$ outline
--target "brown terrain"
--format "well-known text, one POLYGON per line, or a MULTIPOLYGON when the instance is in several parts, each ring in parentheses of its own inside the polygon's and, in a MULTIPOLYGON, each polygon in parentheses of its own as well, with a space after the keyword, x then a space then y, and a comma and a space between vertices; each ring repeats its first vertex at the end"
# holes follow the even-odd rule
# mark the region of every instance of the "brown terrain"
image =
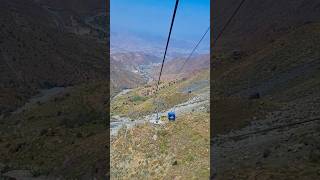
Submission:
POLYGON ((129 88, 133 88, 137 87, 146 83, 147 81, 139 71, 139 65, 150 65, 150 64, 159 62, 160 58, 141 52, 127 52, 125 53, 112 53, 110 56, 110 65, 111 69, 110 73, 111 89, 111 95, 112 97, 118 92, 123 89, 129 88))
POLYGON ((106 111, 105 106, 108 100, 108 68, 107 33, 105 7, 105 1, 91 1, 87 0, 75 1, 70 0, 64 1, 29 0, 1 0, 0 11, 0 95, 0 179, 7 178, 23 179, 34 178, 62 178, 66 179, 93 178, 103 179, 106 173, 106 162, 105 149, 107 141, 105 126, 106 111))
POLYGON ((1 113, 9 112, 26 102, 30 96, 36 94, 38 89, 59 86, 69 86, 85 82, 99 80, 106 80, 107 68, 107 64, 102 60, 106 58, 105 42, 92 39, 86 36, 78 36, 72 33, 60 33, 54 23, 56 19, 39 5, 29 0, 23 2, 16 0, 13 1, 3 1, 0 6, 1 10, 1 56, 1 78, 1 109, 1 113))
MULTIPOLYGON (((246 1, 212 50, 211 59, 212 66, 211 73, 211 87, 213 127, 212 131, 214 138, 211 143, 211 154, 212 176, 216 179, 316 179, 320 177, 319 172, 320 168, 319 127, 320 113, 319 109, 320 87, 320 3, 315 0, 306 1, 302 0, 287 1, 283 0, 272 1, 246 1)), ((236 7, 239 2, 234 0, 212 2, 212 39, 215 37, 236 7)))
MULTIPOLYGON (((167 80, 174 80, 182 78, 189 78, 193 76, 204 69, 208 68, 210 65, 210 59, 208 54, 204 54, 196 55, 195 54, 187 60, 187 57, 179 57, 171 59, 167 62, 165 64, 163 68, 163 75, 162 80, 166 81, 167 80)), ((156 79, 159 75, 161 65, 158 65, 153 68, 152 73, 153 78, 156 79)))

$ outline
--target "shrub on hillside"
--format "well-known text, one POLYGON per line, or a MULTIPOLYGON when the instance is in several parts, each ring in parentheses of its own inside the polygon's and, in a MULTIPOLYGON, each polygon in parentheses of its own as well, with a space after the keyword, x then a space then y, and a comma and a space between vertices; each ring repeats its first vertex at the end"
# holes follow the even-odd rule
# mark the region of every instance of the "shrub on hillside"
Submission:
POLYGON ((144 101, 148 98, 145 97, 139 96, 133 96, 131 99, 132 102, 143 101, 144 101))
POLYGON ((103 120, 104 116, 104 113, 91 106, 85 101, 83 99, 79 98, 80 99, 76 99, 73 103, 64 114, 64 119, 63 117, 60 123, 60 124, 68 128, 70 128, 79 127, 89 123, 92 123, 103 120))

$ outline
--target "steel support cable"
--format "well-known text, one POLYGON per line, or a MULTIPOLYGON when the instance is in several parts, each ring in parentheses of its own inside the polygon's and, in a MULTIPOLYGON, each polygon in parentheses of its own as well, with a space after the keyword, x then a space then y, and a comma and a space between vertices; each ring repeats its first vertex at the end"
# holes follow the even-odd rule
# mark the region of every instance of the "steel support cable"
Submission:
MULTIPOLYGON (((201 37, 200 39, 194 47, 183 63, 181 67, 177 72, 179 72, 176 74, 178 74, 182 71, 186 64, 190 59, 195 51, 198 47, 206 35, 209 31, 210 30, 210 26, 209 26, 201 37)), ((171 91, 167 90, 167 92, 171 92, 170 93, 174 91, 171 91)), ((175 107, 174 110, 175 112, 175 107)))
POLYGON ((184 67, 186 63, 191 57, 195 51, 198 47, 199 45, 202 41, 206 35, 209 31, 210 29, 210 25, 202 36, 201 38, 191 52, 188 56, 179 70, 177 74, 179 74, 182 70, 184 67))
MULTIPOLYGON (((230 137, 227 137, 227 139, 236 139, 241 138, 247 136, 253 135, 261 133, 265 133, 273 130, 285 128, 289 127, 303 124, 316 121, 320 121, 320 117, 315 118, 302 121, 300 121, 292 123, 281 125, 269 128, 256 131, 247 133, 234 136, 230 137)), ((246 0, 242 0, 234 12, 229 19, 220 32, 214 40, 213 45, 214 47, 217 41, 222 35, 226 28, 231 22, 232 20, 240 9, 242 5, 243 5, 246 0)))
POLYGON ((178 5, 179 1, 180 0, 176 0, 176 2, 174 10, 172 19, 170 27, 169 34, 167 40, 166 46, 163 58, 161 67, 158 80, 157 85, 157 90, 158 88, 158 84, 159 86, 161 77, 164 64, 167 52, 168 47, 170 40, 172 30, 175 18, 178 5))
POLYGON ((226 139, 237 140, 243 138, 247 136, 254 135, 258 134, 265 133, 275 130, 280 129, 282 129, 294 126, 301 125, 312 122, 319 121, 320 121, 320 117, 316 117, 314 118, 301 121, 299 121, 291 123, 280 125, 268 128, 259 130, 246 133, 238 135, 227 137, 226 137, 222 139, 226 139))
MULTIPOLYGON (((236 9, 230 17, 227 22, 224 26, 220 32, 214 40, 213 44, 215 45, 215 44, 219 38, 220 38, 227 27, 232 21, 232 20, 236 15, 246 0, 242 0, 236 9)), ((191 52, 184 62, 180 69, 179 68, 178 75, 181 72, 184 67, 186 63, 191 57, 203 39, 210 29, 210 25, 203 35, 191 52)))
MULTIPOLYGON (((238 6, 232 14, 226 23, 223 27, 222 29, 214 40, 213 42, 213 46, 215 46, 215 45, 218 40, 222 35, 226 29, 238 12, 246 0, 242 0, 238 6)), ((158 91, 158 88, 159 86, 162 73, 163 68, 166 55, 167 49, 169 42, 171 34, 171 32, 174 20, 175 15, 179 0, 177 0, 176 3, 176 4, 170 29, 169 34, 165 51, 164 56, 162 63, 161 68, 157 85, 156 91, 155 95, 158 91)), ((209 27, 196 46, 186 60, 182 66, 180 70, 181 71, 185 65, 187 61, 188 60, 189 60, 193 53, 200 43, 210 29, 210 27, 209 27)), ((157 118, 158 116, 158 111, 157 113, 157 118)), ((155 96, 156 98, 156 95, 155 96)))
MULTIPOLYGON (((209 31, 210 29, 210 25, 206 30, 204 34, 202 35, 200 39, 194 47, 183 63, 181 67, 177 72, 179 72, 176 74, 180 74, 183 69, 188 61, 189 61, 193 54, 200 44, 206 35, 209 31)), ((173 108, 173 111, 175 111, 175 108, 173 108)))
POLYGON ((231 23, 233 19, 236 15, 246 0, 242 0, 236 9, 230 17, 226 23, 223 27, 222 29, 216 37, 213 42, 213 46, 215 46, 217 41, 218 41, 218 40, 222 35, 225 30, 226 30, 227 26, 231 23))
MULTIPOLYGON (((179 2, 179 0, 176 0, 176 1, 173 14, 170 27, 169 34, 168 36, 166 45, 164 54, 162 62, 160 71, 158 81, 156 85, 156 90, 154 100, 155 103, 155 98, 156 98, 160 82, 162 73, 165 60, 167 52, 168 47, 170 40, 172 30, 176 14, 177 9, 179 2)), ((157 115, 157 120, 158 118, 158 106, 156 107, 157 115)))

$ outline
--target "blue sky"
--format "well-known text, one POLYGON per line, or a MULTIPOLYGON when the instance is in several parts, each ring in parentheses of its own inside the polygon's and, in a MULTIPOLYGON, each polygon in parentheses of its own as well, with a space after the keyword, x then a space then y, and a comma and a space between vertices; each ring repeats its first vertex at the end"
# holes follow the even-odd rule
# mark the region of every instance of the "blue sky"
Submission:
MULTIPOLYGON (((125 31, 130 32, 145 33, 151 35, 166 37, 168 33, 175 3, 175 0, 111 0, 110 13, 110 18, 111 32, 118 32, 125 31)), ((179 40, 197 41, 209 26, 210 24, 210 0, 180 0, 172 33, 172 38, 179 40)), ((209 32, 206 38, 205 43, 209 43, 209 32)))

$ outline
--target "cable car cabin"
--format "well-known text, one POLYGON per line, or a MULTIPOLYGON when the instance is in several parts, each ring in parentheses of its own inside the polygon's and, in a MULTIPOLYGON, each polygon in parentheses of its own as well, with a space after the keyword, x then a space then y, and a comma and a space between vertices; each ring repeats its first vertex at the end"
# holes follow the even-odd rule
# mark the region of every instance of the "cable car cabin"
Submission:
POLYGON ((176 112, 168 112, 168 120, 171 121, 175 121, 176 118, 175 113, 176 112))

